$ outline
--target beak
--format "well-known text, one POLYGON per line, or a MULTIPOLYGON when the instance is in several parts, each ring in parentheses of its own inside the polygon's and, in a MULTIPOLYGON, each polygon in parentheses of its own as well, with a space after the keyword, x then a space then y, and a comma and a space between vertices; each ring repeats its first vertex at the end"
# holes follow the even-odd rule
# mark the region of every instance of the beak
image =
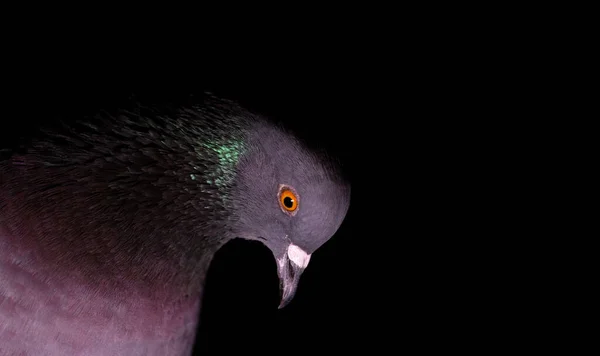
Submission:
POLYGON ((285 307, 293 298, 296 292, 300 277, 304 270, 308 264, 311 255, 306 253, 296 245, 290 244, 286 250, 286 252, 283 257, 277 259, 277 265, 280 282, 280 295, 281 299, 279 309, 285 307))

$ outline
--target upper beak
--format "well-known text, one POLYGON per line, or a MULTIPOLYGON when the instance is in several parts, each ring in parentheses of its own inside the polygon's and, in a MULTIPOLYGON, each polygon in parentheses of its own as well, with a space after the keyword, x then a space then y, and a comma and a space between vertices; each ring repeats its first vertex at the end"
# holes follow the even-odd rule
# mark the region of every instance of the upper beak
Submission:
POLYGON ((298 247, 290 243, 283 257, 277 259, 277 265, 280 282, 280 291, 281 299, 279 309, 285 307, 293 298, 296 292, 300 277, 308 264, 310 258, 310 254, 308 254, 298 247))

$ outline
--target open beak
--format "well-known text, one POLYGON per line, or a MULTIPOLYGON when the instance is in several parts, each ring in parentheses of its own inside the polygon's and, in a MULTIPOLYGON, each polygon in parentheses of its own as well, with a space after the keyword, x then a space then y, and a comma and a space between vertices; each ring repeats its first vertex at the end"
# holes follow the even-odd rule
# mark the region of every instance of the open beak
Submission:
POLYGON ((283 257, 277 259, 277 265, 280 282, 280 293, 281 299, 279 309, 285 307, 293 298, 296 292, 300 277, 304 270, 308 264, 311 255, 306 253, 296 245, 290 244, 287 249, 283 257))

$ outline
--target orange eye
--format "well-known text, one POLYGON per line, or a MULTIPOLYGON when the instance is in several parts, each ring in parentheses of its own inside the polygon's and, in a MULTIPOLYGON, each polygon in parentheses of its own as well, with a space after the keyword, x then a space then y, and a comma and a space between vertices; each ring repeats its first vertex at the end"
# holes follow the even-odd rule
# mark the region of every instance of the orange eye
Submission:
POLYGON ((280 191, 279 197, 279 201, 282 209, 288 213, 292 213, 296 211, 298 207, 298 199, 296 195, 292 189, 288 187, 283 187, 280 191))

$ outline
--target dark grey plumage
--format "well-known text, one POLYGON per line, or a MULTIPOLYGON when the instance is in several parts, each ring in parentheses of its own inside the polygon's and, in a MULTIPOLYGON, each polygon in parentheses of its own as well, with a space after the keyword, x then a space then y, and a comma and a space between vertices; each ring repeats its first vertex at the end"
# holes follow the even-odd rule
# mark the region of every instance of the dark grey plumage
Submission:
POLYGON ((282 287, 282 306, 292 298, 300 275, 312 253, 333 235, 343 220, 349 205, 349 186, 340 175, 334 162, 311 151, 285 130, 231 102, 207 96, 203 104, 167 110, 140 106, 133 110, 99 114, 43 131, 22 153, 15 153, 0 163, 0 283, 1 312, 9 316, 0 320, 0 344, 12 345, 6 350, 33 352, 37 354, 80 354, 175 355, 189 353, 192 344, 204 277, 213 255, 228 240, 238 237, 262 241, 276 256, 282 287), (293 212, 287 209, 281 198, 282 191, 295 204, 293 212), (91 326, 96 325, 95 333, 74 330, 91 326), (49 325, 59 322, 65 328, 52 331, 49 325), (6 308, 26 310, 12 315, 6 308), (16 293, 23 288, 27 296, 16 293))

